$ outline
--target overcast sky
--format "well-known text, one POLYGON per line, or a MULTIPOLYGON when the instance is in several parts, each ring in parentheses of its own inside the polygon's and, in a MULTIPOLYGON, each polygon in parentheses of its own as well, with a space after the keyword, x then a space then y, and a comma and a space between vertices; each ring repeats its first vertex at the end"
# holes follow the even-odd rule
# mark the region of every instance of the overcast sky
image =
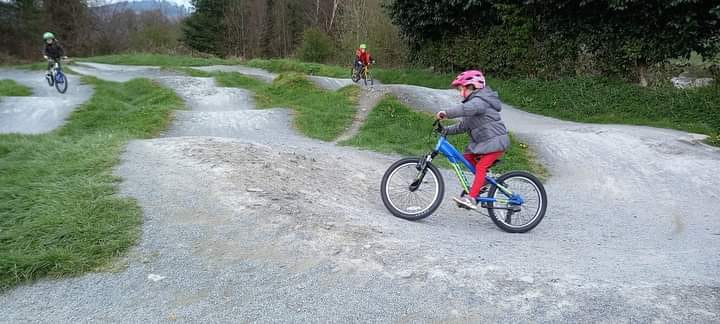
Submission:
MULTIPOLYGON (((166 0, 166 1, 184 5, 188 7, 190 7, 190 0, 166 0)), ((125 1, 127 0, 108 0, 108 2, 120 2, 125 1)), ((0 2, 8 2, 11 0, 0 0, 0 2)))
MULTIPOLYGON (((171 2, 187 6, 188 8, 190 5, 190 0, 166 0, 167 2, 171 2)), ((120 2, 125 1, 127 0, 112 0, 108 2, 120 2)))

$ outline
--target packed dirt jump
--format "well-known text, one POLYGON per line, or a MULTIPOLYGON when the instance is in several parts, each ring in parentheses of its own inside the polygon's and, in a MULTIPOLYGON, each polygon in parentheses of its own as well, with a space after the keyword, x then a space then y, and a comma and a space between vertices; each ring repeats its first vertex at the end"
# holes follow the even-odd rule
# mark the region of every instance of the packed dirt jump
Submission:
MULTIPOLYGON (((184 76, 151 67, 136 67, 83 63, 71 67, 79 73, 117 82, 144 76, 176 91, 188 108, 177 112, 171 126, 160 138, 130 141, 115 172, 121 179, 121 194, 135 198, 144 211, 141 242, 106 271, 71 278, 38 280, 0 295, 1 321, 86 322, 429 322, 720 322, 720 184, 720 151, 700 143, 698 136, 684 132, 637 126, 581 124, 534 115, 505 105, 502 115, 511 131, 533 149, 550 174, 546 182, 549 205, 544 221, 527 234, 508 234, 498 229, 487 217, 456 208, 448 197, 461 191, 449 173, 445 173, 447 197, 438 212, 423 221, 411 222, 393 217, 380 202, 379 184, 386 167, 400 158, 306 138, 292 128, 292 111, 283 108, 256 110, 250 91, 219 87, 213 79, 184 76)), ((377 85, 364 89, 353 133, 382 94, 391 93, 415 108, 434 112, 458 101, 454 92, 406 85, 377 85)), ((44 82, 40 73, 2 71, 0 78, 11 78, 28 85, 44 82)), ((241 72, 269 82, 276 76, 261 70, 227 66, 202 69, 241 72)), ((74 79, 66 95, 52 94, 52 99, 86 101, 88 93, 71 91, 80 84, 74 79)), ((349 84, 349 80, 311 77, 320 86, 333 89, 349 84)), ((14 109, 33 109, 43 105, 45 98, 13 102, 14 109)))

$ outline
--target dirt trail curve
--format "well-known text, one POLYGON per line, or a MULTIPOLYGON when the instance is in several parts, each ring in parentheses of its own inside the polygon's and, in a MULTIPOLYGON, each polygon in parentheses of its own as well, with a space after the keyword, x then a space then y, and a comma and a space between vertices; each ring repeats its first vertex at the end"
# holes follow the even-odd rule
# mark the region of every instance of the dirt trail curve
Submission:
MULTIPOLYGON (((144 75, 176 90, 188 103, 163 138, 131 141, 118 168, 122 193, 136 198, 145 211, 142 241, 118 265, 118 272, 94 273, 64 280, 43 280, 0 295, 1 321, 15 322, 41 319, 48 322, 108 321, 113 322, 220 322, 243 321, 276 322, 424 322, 428 321, 577 322, 715 322, 720 321, 720 230, 718 180, 714 173, 720 166, 720 154, 714 149, 692 143, 686 133, 641 127, 568 123, 524 113, 506 106, 504 115, 511 129, 536 148, 553 175, 547 183, 550 205, 547 217, 533 232, 515 236, 501 232, 487 219, 458 210, 446 201, 436 215, 415 224, 391 217, 384 209, 378 195, 379 181, 386 167, 396 158, 302 138, 290 128, 290 117, 286 109, 254 110, 251 96, 243 90, 216 87, 211 79, 171 75, 158 70, 92 64, 74 70, 114 81, 144 75)), ((449 92, 406 86, 385 86, 417 107, 432 110, 454 99, 449 92)), ((460 191, 451 180, 448 194, 460 191)))
POLYGON ((35 71, 8 69, 0 68, 0 79, 11 79, 32 89, 32 95, 25 97, 6 97, 0 98, 0 133, 14 133, 33 134, 46 133, 62 125, 66 117, 78 106, 91 97, 92 93, 92 88, 86 85, 82 85, 78 77, 74 75, 67 75, 69 82, 68 90, 65 94, 61 94, 53 87, 48 86, 43 71, 35 71))

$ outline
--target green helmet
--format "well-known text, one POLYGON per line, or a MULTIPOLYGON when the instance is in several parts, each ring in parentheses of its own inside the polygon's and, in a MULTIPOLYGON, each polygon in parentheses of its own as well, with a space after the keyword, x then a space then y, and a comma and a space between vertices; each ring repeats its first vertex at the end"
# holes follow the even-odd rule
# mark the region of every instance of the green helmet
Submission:
POLYGON ((45 32, 43 35, 43 39, 46 40, 51 39, 55 39, 55 35, 53 33, 49 32, 45 32))
POLYGON ((362 49, 366 49, 367 48, 366 44, 360 44, 359 48, 362 49))

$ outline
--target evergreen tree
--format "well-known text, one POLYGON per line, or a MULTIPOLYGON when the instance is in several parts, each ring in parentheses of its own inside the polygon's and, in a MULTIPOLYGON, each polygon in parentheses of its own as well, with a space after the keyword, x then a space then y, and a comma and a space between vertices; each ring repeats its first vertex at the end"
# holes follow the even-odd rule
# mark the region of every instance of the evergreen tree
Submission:
POLYGON ((183 41, 190 47, 198 51, 224 56, 223 47, 223 40, 224 28, 223 23, 225 0, 193 0, 192 4, 195 9, 191 16, 185 20, 183 28, 183 41))

